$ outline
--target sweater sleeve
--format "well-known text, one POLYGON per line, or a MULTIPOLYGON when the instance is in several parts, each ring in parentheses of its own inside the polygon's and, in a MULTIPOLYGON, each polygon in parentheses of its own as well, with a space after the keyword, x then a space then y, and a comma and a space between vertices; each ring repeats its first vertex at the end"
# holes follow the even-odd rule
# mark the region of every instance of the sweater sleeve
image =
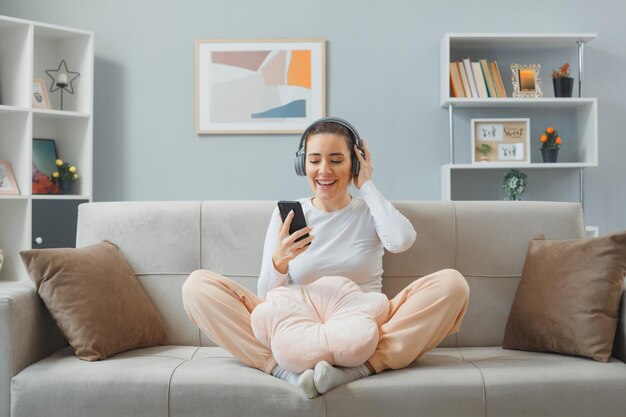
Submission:
POLYGON ((281 274, 274 268, 272 256, 277 244, 279 227, 282 223, 277 207, 275 208, 272 215, 265 239, 263 251, 261 272, 257 284, 257 295, 264 300, 267 292, 271 289, 286 284, 288 280, 288 274, 281 274))
POLYGON ((416 239, 417 234, 413 226, 407 218, 403 215, 388 201, 384 197, 377 189, 371 180, 363 184, 359 191, 360 197, 365 201, 369 208, 376 228, 377 233, 384 246, 389 252, 398 253, 408 250, 412 245, 416 239))

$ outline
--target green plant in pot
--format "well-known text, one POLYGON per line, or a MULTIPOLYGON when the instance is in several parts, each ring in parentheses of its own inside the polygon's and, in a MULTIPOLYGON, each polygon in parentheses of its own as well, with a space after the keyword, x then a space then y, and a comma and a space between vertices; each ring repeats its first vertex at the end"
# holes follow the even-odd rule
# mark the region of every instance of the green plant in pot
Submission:
POLYGON ((488 144, 484 143, 480 145, 482 146, 476 147, 476 151, 480 153, 482 156, 480 157, 480 161, 489 161, 489 157, 487 156, 493 149, 493 147, 488 144))
POLYGON ((540 139, 542 143, 541 149, 543 161, 545 163, 553 163, 557 162, 558 152, 562 142, 562 140, 555 129, 549 126, 541 136, 540 139))
POLYGON ((507 195, 506 200, 519 200, 518 196, 525 192, 527 185, 527 175, 521 171, 514 169, 510 169, 505 175, 503 183, 503 188, 507 195))
POLYGON ((77 172, 77 168, 69 163, 64 161, 60 159, 56 159, 57 170, 53 172, 50 176, 51 182, 55 184, 59 183, 60 194, 74 194, 74 185, 79 177, 77 172))
POLYGON ((566 63, 557 70, 552 70, 552 75, 555 97, 572 97, 573 86, 574 80, 570 75, 570 67, 569 63, 566 63))

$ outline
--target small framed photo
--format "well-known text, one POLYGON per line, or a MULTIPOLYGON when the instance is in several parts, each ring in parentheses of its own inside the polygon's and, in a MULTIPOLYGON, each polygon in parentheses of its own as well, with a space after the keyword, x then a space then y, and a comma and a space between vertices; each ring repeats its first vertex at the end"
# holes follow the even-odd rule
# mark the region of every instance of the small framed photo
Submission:
POLYGON ((535 98, 544 97, 541 88, 540 64, 528 64, 530 65, 511 64, 512 76, 513 93, 512 97, 517 98, 535 98))
POLYGON ((325 39, 204 39, 196 41, 196 84, 195 129, 197 134, 300 134, 314 121, 326 115, 326 78, 325 39))
POLYGON ((14 175, 10 162, 6 160, 0 160, 0 195, 16 195, 20 194, 14 175))
POLYGON ((55 141, 52 139, 33 139, 32 194, 59 194, 59 185, 51 182, 50 175, 57 169, 56 164, 57 154, 55 141))
POLYGON ((45 81, 42 79, 35 79, 33 83, 33 108, 50 109, 52 108, 50 100, 46 90, 45 81))
POLYGON ((503 164, 530 163, 530 139, 529 135, 530 125, 530 120, 527 118, 520 118, 516 119, 471 119, 472 153, 472 163, 492 163, 503 164))

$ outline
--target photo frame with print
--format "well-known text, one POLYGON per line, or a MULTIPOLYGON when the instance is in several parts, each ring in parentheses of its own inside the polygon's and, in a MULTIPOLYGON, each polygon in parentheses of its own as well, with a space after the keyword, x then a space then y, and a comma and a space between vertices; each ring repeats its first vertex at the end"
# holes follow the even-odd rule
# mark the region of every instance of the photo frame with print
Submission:
POLYGON ((507 164, 511 165, 518 164, 530 163, 530 120, 527 118, 516 118, 514 119, 471 119, 471 139, 472 145, 471 158, 472 164, 487 164, 491 163, 496 164, 507 164))
POLYGON ((196 94, 195 121, 197 134, 301 134, 313 121, 326 116, 326 86, 325 39, 206 39, 196 41, 196 94))
POLYGON ((19 190, 12 168, 10 161, 6 160, 0 160, 0 195, 18 195, 20 194, 19 190))
POLYGON ((59 185, 51 182, 50 176, 56 169, 56 161, 58 158, 55 141, 52 139, 47 139, 33 138, 32 194, 59 194, 59 185))
POLYGON ((44 79, 35 79, 33 83, 33 99, 32 104, 33 108, 48 109, 52 108, 50 100, 46 88, 44 79))
POLYGON ((517 98, 538 98, 543 97, 543 93, 541 89, 541 77, 540 72, 541 68, 541 64, 528 64, 524 65, 516 64, 511 64, 512 76, 512 80, 513 92, 512 97, 517 98))

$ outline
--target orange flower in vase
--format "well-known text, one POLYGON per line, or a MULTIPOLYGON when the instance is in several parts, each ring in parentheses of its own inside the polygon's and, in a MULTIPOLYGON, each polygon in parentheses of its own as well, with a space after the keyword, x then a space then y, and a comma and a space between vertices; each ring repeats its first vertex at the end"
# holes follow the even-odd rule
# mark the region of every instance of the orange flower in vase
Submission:
POLYGON ((557 162, 558 152, 560 147, 562 143, 562 140, 555 129, 552 127, 548 127, 542 135, 541 134, 540 140, 542 144, 541 149, 544 164, 545 163, 553 163, 557 162))

